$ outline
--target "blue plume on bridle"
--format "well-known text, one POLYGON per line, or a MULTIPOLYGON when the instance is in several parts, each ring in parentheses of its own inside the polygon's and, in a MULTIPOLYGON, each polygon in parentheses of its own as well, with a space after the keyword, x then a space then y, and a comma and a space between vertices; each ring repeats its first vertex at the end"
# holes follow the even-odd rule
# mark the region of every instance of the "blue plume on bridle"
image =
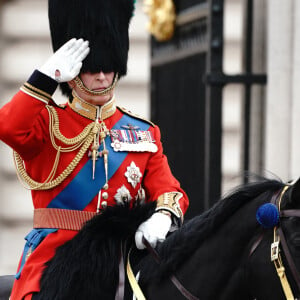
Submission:
POLYGON ((279 213, 278 209, 275 204, 270 203, 266 203, 266 204, 260 206, 257 211, 256 214, 256 218, 259 224, 265 228, 272 228, 278 224, 279 220, 279 213))

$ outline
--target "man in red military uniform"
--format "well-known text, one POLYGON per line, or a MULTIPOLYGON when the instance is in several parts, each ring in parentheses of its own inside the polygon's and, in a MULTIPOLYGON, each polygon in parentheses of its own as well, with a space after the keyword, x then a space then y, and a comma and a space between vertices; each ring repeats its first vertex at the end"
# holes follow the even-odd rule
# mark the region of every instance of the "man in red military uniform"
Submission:
POLYGON ((18 175, 25 186, 31 189, 34 208, 34 229, 25 237, 26 244, 21 258, 10 300, 31 299, 32 295, 39 292, 39 282, 45 262, 52 258, 56 248, 74 237, 85 222, 105 207, 128 202, 157 201, 156 212, 138 228, 135 238, 137 247, 143 249, 142 237, 144 236, 154 247, 158 241, 163 241, 172 225, 180 225, 188 205, 188 198, 171 172, 166 158, 163 153, 159 128, 152 123, 116 106, 114 91, 118 78, 126 74, 128 47, 128 25, 133 12, 134 3, 128 0, 108 1, 83 0, 71 1, 49 0, 49 16, 52 41, 55 53, 40 69, 36 70, 9 103, 0 109, 0 139, 13 149, 18 175), (51 98, 59 83, 68 100, 67 104, 59 107, 51 98))

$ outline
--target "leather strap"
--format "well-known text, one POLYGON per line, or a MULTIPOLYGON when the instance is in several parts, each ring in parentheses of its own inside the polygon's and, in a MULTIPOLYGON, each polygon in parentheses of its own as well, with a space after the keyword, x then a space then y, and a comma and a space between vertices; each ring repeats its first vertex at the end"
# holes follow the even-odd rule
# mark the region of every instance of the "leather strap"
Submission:
POLYGON ((263 239, 264 235, 264 233, 262 232, 255 241, 252 246, 249 252, 249 256, 250 258, 255 251, 263 239))
POLYGON ((33 225, 34 228, 53 228, 78 231, 82 228, 85 223, 96 215, 96 212, 73 210, 53 208, 39 208, 34 210, 33 225))
POLYGON ((280 211, 280 217, 300 217, 300 210, 295 209, 291 209, 289 210, 284 210, 280 211))
MULTIPOLYGON (((180 282, 174 275, 171 275, 170 278, 173 283, 180 292, 186 299, 191 300, 198 300, 200 299, 190 293, 180 282)), ((161 260, 157 252, 143 236, 143 242, 146 247, 148 250, 152 255, 157 263, 161 263, 161 260)))
POLYGON ((292 291, 285 273, 285 269, 282 263, 280 255, 279 255, 278 259, 274 261, 274 265, 275 267, 280 280, 281 285, 286 298, 286 300, 296 300, 293 295, 292 291))
POLYGON ((127 267, 126 265, 127 274, 129 282, 134 294, 137 299, 138 300, 146 300, 146 299, 135 277, 130 264, 130 259, 131 247, 130 249, 127 258, 127 267))
MULTIPOLYGON (((279 236, 283 251, 289 266, 291 272, 299 290, 300 290, 300 276, 298 271, 296 267, 289 249, 288 246, 286 239, 281 227, 279 226, 278 225, 277 230, 279 236)), ((281 218, 292 217, 300 217, 300 210, 298 209, 290 209, 286 210, 280 210, 280 216, 281 218)), ((278 209, 280 209, 280 204, 281 198, 280 200, 278 196, 275 202, 276 206, 277 204, 278 209)), ((282 192, 281 197, 282 198, 283 193, 289 188, 286 185, 282 192)))
MULTIPOLYGON (((297 284, 299 289, 298 281, 297 277, 300 276, 299 275, 294 264, 283 233, 280 224, 274 228, 274 241, 271 246, 271 260, 273 261, 283 289, 285 296, 287 300, 293 300, 295 299, 288 280, 286 276, 285 270, 279 250, 279 244, 281 241, 283 252, 287 260, 292 273, 297 284)), ((294 216, 298 214, 295 210, 291 210, 281 211, 281 203, 283 196, 289 187, 288 184, 282 188, 279 198, 278 196, 273 202, 273 197, 271 202, 276 205, 279 211, 281 217, 288 217, 294 215, 294 216)))
POLYGON ((299 290, 300 290, 300 276, 298 271, 295 265, 288 247, 285 237, 281 228, 279 227, 277 230, 279 235, 281 244, 283 249, 284 254, 286 258, 294 279, 296 283, 299 290))

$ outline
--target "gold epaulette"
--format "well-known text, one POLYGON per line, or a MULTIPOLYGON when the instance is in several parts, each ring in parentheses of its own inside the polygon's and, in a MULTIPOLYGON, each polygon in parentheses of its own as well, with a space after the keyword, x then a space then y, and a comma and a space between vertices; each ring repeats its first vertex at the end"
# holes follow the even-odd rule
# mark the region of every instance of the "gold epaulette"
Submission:
POLYGON ((149 124, 153 127, 155 127, 155 124, 149 120, 148 120, 141 116, 137 114, 135 114, 123 107, 118 107, 120 106, 116 107, 122 112, 123 112, 123 113, 135 118, 143 121, 149 124))

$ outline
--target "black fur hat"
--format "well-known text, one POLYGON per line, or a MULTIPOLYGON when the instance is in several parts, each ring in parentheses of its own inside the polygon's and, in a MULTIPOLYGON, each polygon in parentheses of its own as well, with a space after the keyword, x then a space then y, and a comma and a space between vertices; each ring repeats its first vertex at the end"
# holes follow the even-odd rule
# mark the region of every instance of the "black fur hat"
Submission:
MULTIPOLYGON (((49 0, 48 5, 48 12, 50 28, 53 50, 55 51, 60 48, 63 44, 72 38, 82 38, 89 41, 90 52, 83 62, 81 72, 99 72, 100 70, 104 72, 118 72, 120 77, 126 75, 129 45, 129 37, 128 32, 130 20, 133 14, 134 8, 134 0, 49 0)), ((68 96, 70 95, 70 90, 66 82, 60 85, 63 93, 68 96)))

